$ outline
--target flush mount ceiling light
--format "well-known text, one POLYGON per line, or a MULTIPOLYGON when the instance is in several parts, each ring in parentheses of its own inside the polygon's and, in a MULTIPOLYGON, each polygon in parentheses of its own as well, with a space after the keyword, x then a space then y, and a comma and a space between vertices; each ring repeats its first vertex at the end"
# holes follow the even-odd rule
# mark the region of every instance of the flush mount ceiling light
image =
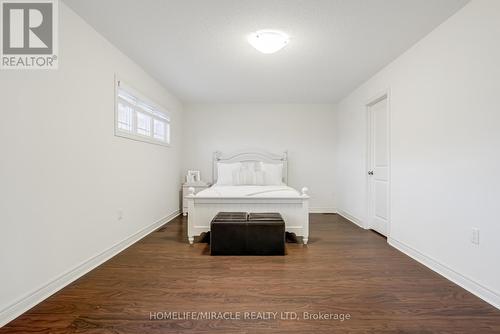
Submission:
POLYGON ((259 30, 248 35, 247 39, 250 44, 256 49, 261 52, 267 54, 271 54, 276 52, 280 50, 288 44, 289 40, 289 36, 282 32, 274 30, 259 30))

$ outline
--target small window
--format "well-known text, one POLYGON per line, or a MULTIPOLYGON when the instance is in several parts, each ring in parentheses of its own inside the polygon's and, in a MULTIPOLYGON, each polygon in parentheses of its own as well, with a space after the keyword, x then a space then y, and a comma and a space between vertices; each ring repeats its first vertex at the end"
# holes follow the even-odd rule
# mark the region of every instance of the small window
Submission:
POLYGON ((137 112, 137 133, 144 136, 150 137, 151 135, 151 127, 152 117, 147 114, 139 112, 137 112))
POLYGON ((153 124, 154 138, 159 140, 166 141, 168 136, 167 135, 167 127, 165 122, 154 119, 153 122, 153 124))
POLYGON ((128 106, 121 103, 121 104, 118 105, 118 129, 123 130, 128 132, 132 132, 132 124, 133 108, 128 106))
POLYGON ((116 95, 115 128, 115 135, 131 139, 138 140, 161 145, 170 145, 170 119, 166 111, 150 101, 122 82, 117 80, 116 95))

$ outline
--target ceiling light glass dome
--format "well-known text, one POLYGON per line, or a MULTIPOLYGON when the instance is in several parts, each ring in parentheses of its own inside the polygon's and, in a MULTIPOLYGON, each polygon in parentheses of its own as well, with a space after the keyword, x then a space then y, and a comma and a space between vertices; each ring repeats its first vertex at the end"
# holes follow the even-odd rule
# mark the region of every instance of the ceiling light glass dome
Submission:
POLYGON ((250 44, 256 49, 261 52, 267 54, 271 54, 276 52, 280 50, 288 44, 289 40, 289 36, 282 32, 274 30, 259 30, 248 35, 247 39, 250 44))

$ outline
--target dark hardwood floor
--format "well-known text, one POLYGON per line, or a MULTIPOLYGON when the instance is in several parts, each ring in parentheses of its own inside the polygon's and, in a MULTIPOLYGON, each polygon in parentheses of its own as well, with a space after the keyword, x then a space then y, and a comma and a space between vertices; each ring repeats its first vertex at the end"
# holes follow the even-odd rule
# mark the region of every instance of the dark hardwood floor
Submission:
POLYGON ((312 214, 310 245, 288 244, 286 257, 209 257, 207 244, 199 243, 189 246, 186 239, 186 223, 184 218, 177 218, 43 302, 1 329, 0 333, 211 333, 336 333, 500 333, 500 311, 389 246, 384 238, 370 231, 363 230, 336 215, 312 214), (151 312, 210 312, 232 312, 235 318, 240 311, 241 320, 150 320, 151 312), (295 312, 300 319, 287 320, 279 313, 276 319, 245 319, 245 312, 295 312), (304 312, 314 313, 349 314, 350 320, 322 320, 304 319, 304 312))

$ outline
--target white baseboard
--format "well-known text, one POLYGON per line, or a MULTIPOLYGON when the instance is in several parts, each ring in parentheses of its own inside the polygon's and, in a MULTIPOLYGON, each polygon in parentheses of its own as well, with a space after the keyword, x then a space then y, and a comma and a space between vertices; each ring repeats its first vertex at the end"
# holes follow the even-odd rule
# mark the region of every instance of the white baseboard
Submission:
MULTIPOLYGON (((388 236, 387 242, 393 247, 439 274, 468 291, 497 308, 500 309, 500 294, 468 278, 448 267, 442 264, 426 255, 423 254, 411 247, 388 236)), ((362 221, 349 213, 339 209, 337 214, 364 229, 366 229, 362 221)))
POLYGON ((349 213, 343 210, 338 210, 337 213, 338 214, 349 221, 355 224, 364 229, 366 229, 362 221, 349 213))
POLYGON ((401 242, 389 237, 388 239, 388 243, 395 248, 412 258, 434 271, 480 298, 497 308, 500 309, 500 294, 468 278, 448 267, 442 264, 428 256, 401 242))
POLYGON ((74 281, 111 258, 152 232, 173 219, 180 214, 180 209, 146 227, 111 247, 101 253, 94 256, 48 283, 0 311, 0 327, 5 325, 36 305, 74 281))
POLYGON ((310 207, 309 210, 310 213, 337 213, 337 211, 335 208, 331 207, 310 207))

